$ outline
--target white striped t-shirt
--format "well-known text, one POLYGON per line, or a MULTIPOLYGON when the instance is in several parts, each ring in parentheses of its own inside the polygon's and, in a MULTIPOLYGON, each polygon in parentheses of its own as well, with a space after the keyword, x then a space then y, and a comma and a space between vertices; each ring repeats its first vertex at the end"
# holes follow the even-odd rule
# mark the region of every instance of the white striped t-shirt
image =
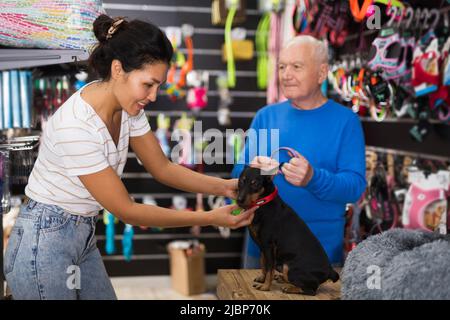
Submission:
POLYGON ((83 87, 72 95, 54 114, 48 121, 42 135, 38 157, 32 171, 24 193, 30 198, 41 203, 56 205, 73 214, 88 216, 95 216, 102 207, 82 184, 78 176, 98 172, 110 166, 121 176, 127 159, 129 137, 140 136, 151 130, 143 109, 137 116, 132 117, 122 110, 120 138, 116 147, 105 124, 90 105, 81 98, 80 93, 83 87))

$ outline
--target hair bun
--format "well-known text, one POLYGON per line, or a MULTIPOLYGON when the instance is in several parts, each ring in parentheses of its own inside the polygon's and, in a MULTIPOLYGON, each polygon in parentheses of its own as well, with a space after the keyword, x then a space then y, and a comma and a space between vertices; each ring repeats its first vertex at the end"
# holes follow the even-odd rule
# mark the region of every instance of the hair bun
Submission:
POLYGON ((109 81, 111 74, 111 67, 112 61, 116 59, 122 63, 122 67, 125 72, 129 72, 140 69, 146 64, 152 64, 156 62, 162 62, 170 65, 173 54, 173 48, 171 43, 162 31, 156 26, 150 23, 139 20, 134 20, 128 21, 123 17, 118 17, 112 18, 106 15, 99 15, 93 24, 94 33, 99 42, 93 49, 89 58, 89 68, 105 81, 109 81))
POLYGON ((99 16, 98 16, 94 22, 93 25, 93 30, 95 35, 99 42, 105 42, 107 39, 108 31, 109 29, 112 25, 114 21, 114 19, 113 19, 107 15, 103 14, 99 16))

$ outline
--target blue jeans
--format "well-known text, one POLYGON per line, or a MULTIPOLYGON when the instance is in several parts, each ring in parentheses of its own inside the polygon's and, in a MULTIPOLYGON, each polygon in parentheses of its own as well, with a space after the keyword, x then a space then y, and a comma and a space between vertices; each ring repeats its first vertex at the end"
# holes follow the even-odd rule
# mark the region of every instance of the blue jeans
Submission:
POLYGON ((83 299, 116 299, 115 293, 105 268, 99 251, 96 245, 95 228, 97 217, 84 217, 70 214, 58 206, 43 204, 29 199, 27 204, 23 205, 11 234, 5 254, 4 265, 4 273, 13 298, 18 300, 25 299, 40 300, 51 299, 66 299, 70 300, 83 299))

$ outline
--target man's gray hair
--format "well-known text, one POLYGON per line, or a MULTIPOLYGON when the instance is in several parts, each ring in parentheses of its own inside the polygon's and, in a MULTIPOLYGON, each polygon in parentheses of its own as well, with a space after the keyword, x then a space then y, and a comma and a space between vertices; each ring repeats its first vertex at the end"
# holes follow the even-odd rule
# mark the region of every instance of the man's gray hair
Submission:
POLYGON ((300 35, 293 38, 287 42, 284 48, 287 48, 293 45, 308 43, 313 45, 315 49, 315 53, 314 55, 319 63, 323 63, 328 64, 328 47, 326 42, 324 41, 319 40, 312 36, 308 35, 300 35))

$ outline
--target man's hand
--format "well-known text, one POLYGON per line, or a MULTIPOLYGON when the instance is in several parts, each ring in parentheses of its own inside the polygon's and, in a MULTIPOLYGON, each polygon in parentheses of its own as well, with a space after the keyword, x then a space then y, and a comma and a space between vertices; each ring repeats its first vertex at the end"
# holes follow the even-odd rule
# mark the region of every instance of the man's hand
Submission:
POLYGON ((284 175, 286 180, 290 183, 295 186, 299 186, 303 187, 307 185, 311 179, 314 173, 314 171, 312 167, 309 163, 304 157, 300 155, 301 156, 293 158, 288 162, 290 163, 286 163, 282 166, 281 170, 284 175))

